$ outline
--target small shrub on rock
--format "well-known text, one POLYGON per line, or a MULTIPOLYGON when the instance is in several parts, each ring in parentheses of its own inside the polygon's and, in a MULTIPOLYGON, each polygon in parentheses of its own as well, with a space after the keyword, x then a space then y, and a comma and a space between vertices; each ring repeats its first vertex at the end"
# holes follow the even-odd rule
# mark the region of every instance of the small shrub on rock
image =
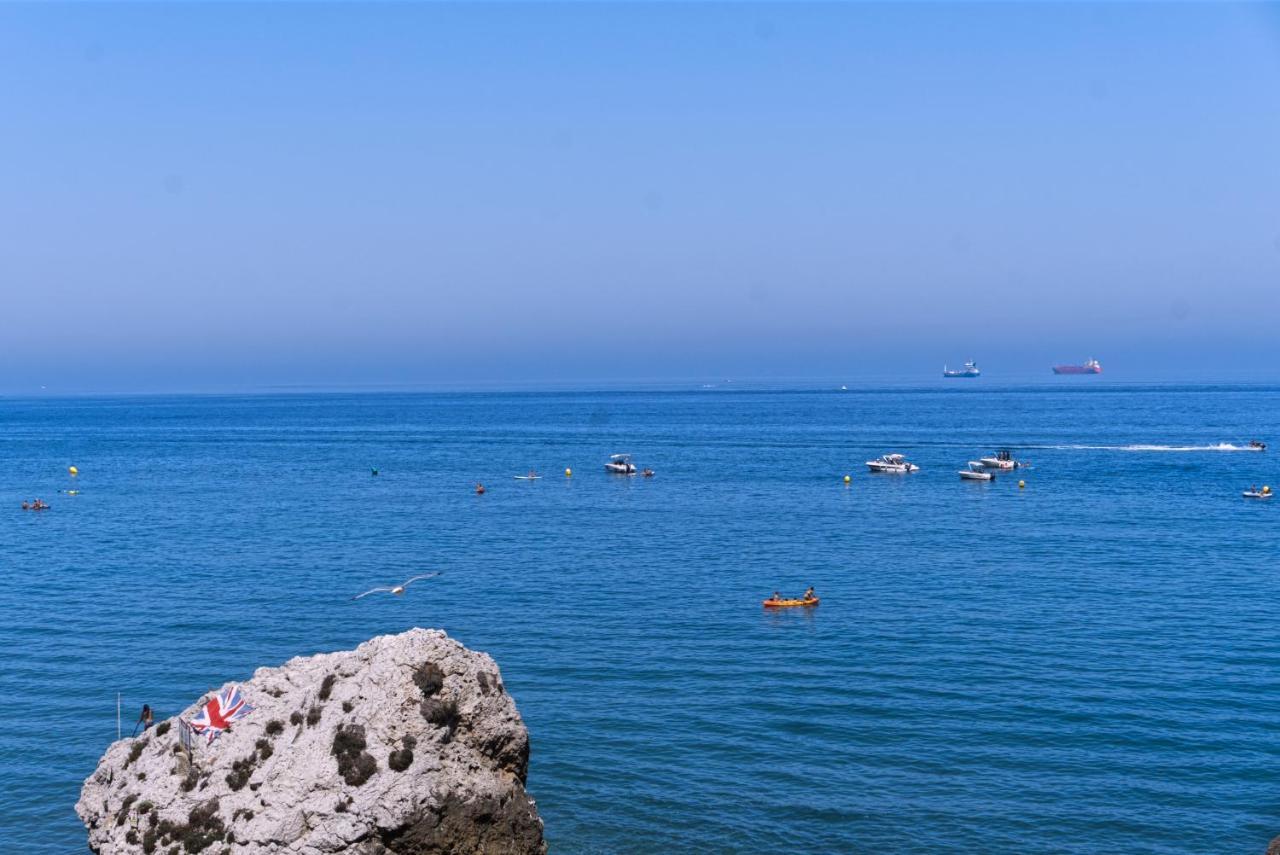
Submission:
POLYGON ((349 701, 344 701, 342 704, 342 708, 345 713, 350 713, 353 708, 353 704, 349 701))
POLYGON ((283 732, 284 726, 283 722, 277 719, 273 719, 268 722, 265 728, 265 733, 269 736, 273 737, 278 735, 283 732))
POLYGON ((327 701, 330 697, 332 689, 336 679, 336 674, 329 674, 323 679, 318 696, 321 701, 327 701))
POLYGON ((348 785, 359 786, 366 782, 377 770, 376 760, 366 750, 366 741, 364 728, 360 725, 341 725, 335 732, 332 745, 332 754, 336 757, 339 773, 348 785))
POLYGON ((127 819, 131 807, 138 798, 138 794, 130 794, 125 797, 117 814, 117 826, 123 825, 127 819))
POLYGON ((171 721, 164 721, 156 727, 155 733, 157 737, 161 737, 167 734, 171 727, 171 721))
POLYGON ((247 757, 234 761, 232 765, 232 771, 225 776, 226 784, 234 791, 239 791, 247 784, 256 766, 256 755, 251 754, 247 757))
POLYGON ((313 705, 307 714, 306 721, 308 726, 313 726, 319 723, 321 719, 322 713, 321 707, 317 705, 313 705))
POLYGON ((197 853, 222 840, 226 831, 224 823, 218 814, 219 802, 215 797, 192 809, 189 814, 187 824, 173 829, 174 842, 180 843, 186 853, 197 853))
POLYGON ((428 662, 413 670, 412 680, 422 693, 425 699, 435 695, 443 686, 444 673, 436 663, 428 662))
POLYGON ((121 768, 126 768, 140 757, 147 743, 146 740, 140 740, 132 745, 126 760, 121 768))
POLYGON ((300 711, 294 711, 290 716, 290 723, 294 725, 299 725, 304 721, 303 716, 300 711))
POLYGON ((447 731, 446 740, 451 739, 461 719, 456 700, 450 699, 428 698, 421 703, 421 713, 427 722, 438 727, 443 727, 447 731))
POLYGON ((411 749, 405 748, 391 752, 388 758, 388 767, 397 772, 402 772, 409 768, 412 763, 414 755, 411 749))

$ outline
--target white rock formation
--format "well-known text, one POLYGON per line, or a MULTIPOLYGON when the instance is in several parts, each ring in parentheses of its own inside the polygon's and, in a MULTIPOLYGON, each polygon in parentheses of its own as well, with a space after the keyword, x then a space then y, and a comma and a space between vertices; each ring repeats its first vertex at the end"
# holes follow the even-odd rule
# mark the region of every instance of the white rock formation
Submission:
MULTIPOLYGON (((75 809, 88 829, 90 849, 102 855, 117 853, 339 853, 544 853, 542 823, 524 787, 529 751, 528 734, 491 658, 464 647, 438 630, 415 629, 400 635, 376 637, 354 650, 293 659, 279 668, 261 668, 240 689, 255 710, 208 746, 198 736, 190 764, 180 745, 176 719, 159 723, 141 736, 112 743, 84 787, 75 809)), ((188 720, 199 710, 199 701, 180 715, 188 720)))

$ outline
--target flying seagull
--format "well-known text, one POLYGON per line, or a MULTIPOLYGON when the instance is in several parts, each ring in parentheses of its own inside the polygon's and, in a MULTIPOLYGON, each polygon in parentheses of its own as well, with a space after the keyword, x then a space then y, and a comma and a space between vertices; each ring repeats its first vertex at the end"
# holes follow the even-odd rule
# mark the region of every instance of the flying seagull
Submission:
POLYGON ((399 585, 391 587, 383 586, 374 588, 358 595, 351 599, 356 600, 374 593, 384 592, 396 595, 402 595, 407 587, 415 581, 432 578, 441 575, 438 571, 433 573, 418 575, 412 577, 399 585))

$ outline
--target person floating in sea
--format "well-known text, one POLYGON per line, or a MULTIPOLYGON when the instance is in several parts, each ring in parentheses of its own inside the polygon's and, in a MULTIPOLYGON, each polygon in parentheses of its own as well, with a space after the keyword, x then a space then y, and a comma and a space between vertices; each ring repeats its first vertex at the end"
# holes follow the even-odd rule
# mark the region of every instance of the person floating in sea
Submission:
POLYGON ((483 495, 485 492, 485 486, 481 483, 477 483, 475 486, 475 491, 477 495, 483 495))
POLYGON ((23 501, 21 506, 24 511, 26 510, 30 510, 31 508, 30 503, 27 501, 23 501))

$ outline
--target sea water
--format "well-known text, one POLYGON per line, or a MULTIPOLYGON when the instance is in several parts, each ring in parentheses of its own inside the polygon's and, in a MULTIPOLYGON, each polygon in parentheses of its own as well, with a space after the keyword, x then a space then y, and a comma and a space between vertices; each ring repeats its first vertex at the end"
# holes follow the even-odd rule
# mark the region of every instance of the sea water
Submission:
POLYGON ((1279 453, 1235 450, 1280 425, 1278 388, 1124 386, 1075 378, 1048 386, 998 387, 979 380, 919 389, 595 392, 78 398, 0 401, 0 843, 3 853, 84 852, 86 836, 72 810, 82 782, 116 734, 119 692, 126 737, 143 702, 167 718, 218 685, 298 655, 351 647, 376 634, 433 626, 494 657, 532 735, 530 781, 553 852, 1260 852, 1280 828, 1280 664, 1275 615, 1280 596, 1280 505, 1242 499, 1243 487, 1280 483, 1279 453), (960 481, 957 469, 1005 444, 1033 465, 989 484, 960 481), (871 476, 864 461, 896 450, 923 467, 913 476, 871 476), (760 605, 775 589, 792 596, 814 585, 822 605, 775 614, 760 605), (397 597, 352 595, 432 569, 445 573, 397 597), (657 471, 654 478, 608 476, 601 464, 618 451, 657 471), (23 513, 20 501, 39 496, 52 508, 23 513), (543 480, 515 481, 534 468, 543 480))

